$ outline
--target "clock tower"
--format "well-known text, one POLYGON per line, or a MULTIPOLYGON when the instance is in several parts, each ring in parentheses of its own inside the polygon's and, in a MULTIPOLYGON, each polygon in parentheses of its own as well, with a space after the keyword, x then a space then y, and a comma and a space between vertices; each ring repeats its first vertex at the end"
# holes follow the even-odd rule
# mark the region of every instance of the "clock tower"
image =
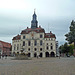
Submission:
POLYGON ((34 11, 34 15, 33 13, 31 24, 31 28, 34 29, 38 27, 37 15, 35 13, 35 9, 34 11))

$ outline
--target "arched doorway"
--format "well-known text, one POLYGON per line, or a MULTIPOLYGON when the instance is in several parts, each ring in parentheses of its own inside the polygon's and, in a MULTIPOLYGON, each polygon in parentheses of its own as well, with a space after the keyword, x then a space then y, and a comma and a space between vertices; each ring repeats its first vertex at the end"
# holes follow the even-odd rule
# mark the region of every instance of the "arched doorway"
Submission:
POLYGON ((50 56, 53 57, 55 57, 55 53, 53 52, 51 52, 50 56))
POLYGON ((49 57, 49 52, 46 52, 45 55, 47 57, 49 57))
POLYGON ((43 55, 41 52, 39 56, 42 57, 43 55))
POLYGON ((30 55, 32 54, 28 53, 28 57, 32 56, 30 55))
POLYGON ((19 52, 16 53, 19 55, 19 52))
POLYGON ((34 57, 37 57, 37 55, 38 54, 34 53, 34 57))

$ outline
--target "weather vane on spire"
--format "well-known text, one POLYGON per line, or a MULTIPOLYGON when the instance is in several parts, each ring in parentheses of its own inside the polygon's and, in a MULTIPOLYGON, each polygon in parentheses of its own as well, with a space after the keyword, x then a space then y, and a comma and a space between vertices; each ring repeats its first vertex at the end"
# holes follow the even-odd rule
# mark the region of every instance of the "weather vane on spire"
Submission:
POLYGON ((34 10, 34 14, 36 9, 36 7, 34 10))

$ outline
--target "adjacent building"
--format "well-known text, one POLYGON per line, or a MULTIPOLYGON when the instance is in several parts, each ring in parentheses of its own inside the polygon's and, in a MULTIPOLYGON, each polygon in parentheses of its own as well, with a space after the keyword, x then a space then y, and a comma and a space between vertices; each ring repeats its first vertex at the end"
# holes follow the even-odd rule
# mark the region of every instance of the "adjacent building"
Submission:
POLYGON ((11 44, 3 41, 0 41, 0 55, 6 55, 10 56, 11 54, 11 44))
POLYGON ((43 28, 40 26, 38 26, 37 16, 34 10, 34 13, 32 17, 31 26, 31 28, 27 27, 27 28, 21 31, 20 35, 18 34, 17 36, 13 37, 12 42, 12 53, 14 54, 18 53, 17 54, 23 53, 22 52, 28 55, 28 57, 38 57, 36 56, 43 57, 55 57, 56 55, 56 38, 55 33, 54 35, 51 31, 48 33, 45 32, 44 28, 43 28))
POLYGON ((56 41, 56 56, 59 56, 59 50, 58 45, 58 41, 56 41))

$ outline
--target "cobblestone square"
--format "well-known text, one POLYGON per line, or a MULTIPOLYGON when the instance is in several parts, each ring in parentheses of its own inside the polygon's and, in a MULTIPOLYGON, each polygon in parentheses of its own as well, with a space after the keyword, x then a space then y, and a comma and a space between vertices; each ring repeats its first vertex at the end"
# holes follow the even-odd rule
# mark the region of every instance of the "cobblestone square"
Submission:
POLYGON ((42 58, 36 59, 38 58, 34 58, 31 60, 10 60, 12 59, 8 57, 7 59, 2 59, 4 60, 0 59, 0 75, 75 75, 75 58, 59 58, 61 59, 57 58, 42 58))

